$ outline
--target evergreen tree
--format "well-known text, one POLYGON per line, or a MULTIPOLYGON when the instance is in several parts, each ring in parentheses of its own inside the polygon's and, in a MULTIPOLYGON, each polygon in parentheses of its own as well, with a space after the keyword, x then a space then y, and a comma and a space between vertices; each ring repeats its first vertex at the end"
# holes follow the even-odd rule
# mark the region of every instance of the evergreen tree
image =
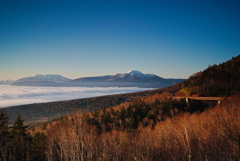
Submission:
POLYGON ((19 114, 16 120, 11 128, 10 134, 11 142, 10 159, 11 160, 22 161, 26 160, 30 160, 30 150, 31 136, 26 133, 27 129, 28 126, 24 126, 23 121, 24 123, 24 121, 19 114))
POLYGON ((41 133, 39 132, 35 134, 32 140, 31 149, 31 160, 38 161, 46 160, 45 157, 44 153, 45 151, 46 146, 45 145, 45 137, 44 133, 41 133))
POLYGON ((9 135, 8 128, 8 122, 7 118, 8 119, 4 111, 2 109, 0 112, 0 160, 6 161, 7 160, 8 150, 9 135))

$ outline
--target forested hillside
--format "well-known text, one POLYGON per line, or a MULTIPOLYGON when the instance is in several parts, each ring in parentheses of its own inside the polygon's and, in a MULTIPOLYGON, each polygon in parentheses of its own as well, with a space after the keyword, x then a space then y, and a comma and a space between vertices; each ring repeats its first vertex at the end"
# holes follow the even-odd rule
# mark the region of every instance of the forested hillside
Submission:
POLYGON ((180 160, 192 160, 196 161, 209 160, 240 160, 240 136, 240 116, 240 95, 229 97, 219 106, 206 110, 193 113, 184 108, 182 112, 180 107, 185 107, 184 103, 174 101, 170 100, 162 104, 154 101, 151 105, 141 102, 136 102, 132 104, 123 111, 118 112, 113 109, 99 111, 99 113, 94 112, 91 117, 86 116, 80 117, 76 114, 51 123, 43 127, 36 127, 31 131, 32 135, 41 132, 45 133, 45 139, 43 139, 44 145, 41 152, 42 156, 47 160, 69 160, 73 161, 78 160, 130 160, 128 161, 137 160, 157 160, 169 161, 180 160), (148 108, 152 108, 159 105, 159 112, 162 111, 162 115, 157 115, 158 121, 154 122, 154 117, 149 111, 145 116, 143 110, 148 108), (137 127, 135 117, 141 120, 141 116, 144 117, 137 127), (124 118, 120 118, 118 123, 114 124, 117 119, 117 115, 124 118), (163 106, 165 104, 166 110, 164 114, 163 106), (92 123, 97 121, 99 125, 92 123), (181 112, 173 114, 178 110, 181 112), (91 120, 93 117, 95 121, 91 120))
POLYGON ((240 93, 240 55, 236 57, 234 57, 230 60, 224 63, 222 63, 218 65, 212 65, 210 66, 202 72, 197 73, 190 77, 188 80, 184 81, 184 87, 188 87, 193 93, 198 93, 207 96, 227 96, 240 93))
MULTIPOLYGON (((122 131, 128 131, 135 130, 139 128, 148 127, 154 128, 158 122, 166 120, 166 118, 171 118, 177 115, 181 114, 185 112, 192 113, 199 113, 210 107, 213 107, 218 102, 214 101, 191 101, 191 104, 187 104, 185 99, 175 100, 170 97, 166 100, 158 99, 153 100, 155 101, 150 101, 136 100, 128 105, 116 108, 110 108, 97 111, 93 112, 89 114, 84 114, 83 116, 88 125, 91 125, 96 128, 97 132, 100 133, 109 132, 113 130, 122 131)), ((166 93, 159 95, 160 97, 166 93)))

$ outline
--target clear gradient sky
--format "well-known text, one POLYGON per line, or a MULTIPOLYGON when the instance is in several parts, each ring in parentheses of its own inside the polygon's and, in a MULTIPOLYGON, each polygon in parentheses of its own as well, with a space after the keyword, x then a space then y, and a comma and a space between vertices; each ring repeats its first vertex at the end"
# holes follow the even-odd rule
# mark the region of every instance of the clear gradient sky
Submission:
POLYGON ((0 0, 0 78, 19 78, 27 76, 32 76, 36 74, 59 74, 71 78, 77 78, 87 76, 94 76, 128 72, 128 70, 135 69, 142 71, 144 73, 153 73, 165 78, 188 78, 191 74, 203 70, 213 63, 218 64, 240 54, 240 0, 166 0, 162 1, 144 0, 65 0, 0 0))

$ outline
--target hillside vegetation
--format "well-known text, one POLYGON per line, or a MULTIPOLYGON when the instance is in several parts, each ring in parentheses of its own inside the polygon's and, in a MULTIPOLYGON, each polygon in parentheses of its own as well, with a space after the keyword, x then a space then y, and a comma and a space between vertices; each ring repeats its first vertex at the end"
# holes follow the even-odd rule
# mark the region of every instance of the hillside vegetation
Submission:
POLYGON ((88 124, 96 128, 98 133, 108 132, 113 130, 117 130, 128 131, 135 130, 141 127, 149 127, 154 128, 158 122, 166 120, 166 118, 171 118, 177 115, 181 114, 185 112, 192 113, 197 112, 197 113, 201 112, 210 107, 216 106, 216 101, 191 101, 191 105, 186 103, 185 99, 177 100, 172 99, 171 94, 166 92, 162 94, 159 94, 157 98, 153 101, 149 101, 153 96, 146 97, 143 99, 136 100, 133 102, 127 104, 127 105, 123 104, 114 109, 114 107, 93 112, 89 114, 83 114, 84 119, 88 124), (164 96, 169 98, 163 99, 164 96))
POLYGON ((202 72, 197 73, 193 75, 187 80, 183 82, 185 88, 186 87, 191 88, 191 92, 196 93, 202 94, 206 96, 227 96, 237 94, 240 92, 240 82, 239 84, 240 76, 240 55, 236 57, 234 57, 230 60, 224 63, 222 63, 218 65, 212 65, 210 66, 202 72))
MULTIPOLYGON (((208 109, 200 113, 191 113, 187 111, 183 111, 177 115, 165 114, 163 119, 159 120, 153 124, 148 124, 135 127, 130 124, 122 124, 118 127, 112 126, 111 130, 106 130, 106 115, 112 115, 111 112, 101 111, 98 115, 98 120, 105 128, 100 134, 98 126, 90 124, 88 118, 75 115, 63 118, 48 125, 43 129, 40 127, 34 129, 31 133, 44 132, 45 134, 44 147, 42 152, 47 160, 75 160, 79 159, 86 160, 137 160, 162 160, 166 161, 177 160, 193 160, 197 161, 208 160, 240 160, 240 154, 240 95, 236 95, 227 98, 220 106, 216 106, 212 109, 208 109), (131 125, 126 127, 124 125, 131 125)), ((138 104, 132 104, 131 107, 137 109, 132 111, 132 115, 141 114, 137 110, 138 104)), ((151 117, 146 116, 144 120, 151 122, 151 117)), ((179 107, 176 103, 173 107, 177 108, 179 107)), ((123 114, 127 114, 128 107, 123 114)), ((128 120, 131 124, 131 119, 125 119, 128 120)))

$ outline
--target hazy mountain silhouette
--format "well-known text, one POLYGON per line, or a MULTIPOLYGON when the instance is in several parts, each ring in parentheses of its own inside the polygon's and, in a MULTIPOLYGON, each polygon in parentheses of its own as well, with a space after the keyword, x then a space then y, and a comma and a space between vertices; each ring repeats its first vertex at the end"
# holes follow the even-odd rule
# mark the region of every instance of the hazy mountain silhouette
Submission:
POLYGON ((27 86, 68 86, 73 87, 71 86, 88 87, 135 87, 156 88, 160 88, 170 86, 176 84, 185 80, 186 79, 165 79, 154 74, 144 74, 141 72, 137 70, 131 70, 127 72, 122 74, 116 73, 118 74, 110 75, 91 77, 84 77, 72 80, 67 78, 60 75, 45 75, 37 74, 36 76, 30 77, 26 77, 19 79, 12 83, 12 85, 27 86))
POLYGON ((176 84, 185 80, 186 79, 165 79, 154 74, 144 74, 141 72, 137 70, 131 70, 127 72, 122 74, 118 73, 114 75, 110 75, 91 77, 86 77, 80 78, 64 83, 67 86, 77 86, 96 87, 137 87, 156 88, 160 88, 170 86, 176 84))

